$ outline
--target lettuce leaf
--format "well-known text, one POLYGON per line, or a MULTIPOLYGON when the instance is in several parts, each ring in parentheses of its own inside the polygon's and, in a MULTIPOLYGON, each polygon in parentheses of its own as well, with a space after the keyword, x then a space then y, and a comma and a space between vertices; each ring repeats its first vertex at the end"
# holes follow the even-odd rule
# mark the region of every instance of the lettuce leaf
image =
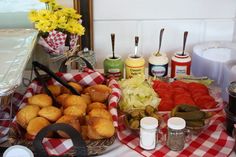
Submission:
POLYGON ((121 101, 120 99, 119 105, 120 109, 125 112, 129 112, 135 109, 145 109, 145 106, 150 105, 156 108, 160 101, 160 98, 158 98, 156 93, 153 89, 148 83, 145 79, 144 77, 140 76, 135 76, 137 77, 133 77, 133 78, 120 81, 120 83, 122 94, 121 101))

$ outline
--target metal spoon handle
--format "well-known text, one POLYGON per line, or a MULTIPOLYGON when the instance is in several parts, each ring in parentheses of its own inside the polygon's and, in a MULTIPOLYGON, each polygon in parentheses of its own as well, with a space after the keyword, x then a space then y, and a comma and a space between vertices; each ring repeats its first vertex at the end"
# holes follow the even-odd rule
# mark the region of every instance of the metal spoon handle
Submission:
POLYGON ((113 60, 115 57, 115 49, 114 51, 115 47, 115 34, 113 33, 112 32, 111 36, 112 50, 112 54, 113 60))
POLYGON ((138 45, 139 41, 139 37, 137 36, 135 36, 135 57, 137 57, 138 45))
POLYGON ((162 41, 163 34, 164 30, 164 29, 163 27, 160 31, 159 38, 159 46, 157 54, 157 56, 160 52, 162 41))
POLYGON ((188 31, 185 31, 184 34, 183 43, 183 47, 182 56, 184 56, 185 48, 188 34, 188 31))

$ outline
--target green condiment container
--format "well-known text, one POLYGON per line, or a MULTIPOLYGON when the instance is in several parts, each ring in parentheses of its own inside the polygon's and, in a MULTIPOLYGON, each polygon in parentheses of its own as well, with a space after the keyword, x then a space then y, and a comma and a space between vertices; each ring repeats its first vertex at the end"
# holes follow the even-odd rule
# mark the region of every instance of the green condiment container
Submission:
POLYGON ((112 78, 112 77, 116 79, 117 80, 119 80, 123 78, 123 74, 124 68, 123 62, 120 56, 116 56, 114 59, 112 56, 110 56, 106 58, 103 63, 104 67, 104 73, 107 78, 112 78))

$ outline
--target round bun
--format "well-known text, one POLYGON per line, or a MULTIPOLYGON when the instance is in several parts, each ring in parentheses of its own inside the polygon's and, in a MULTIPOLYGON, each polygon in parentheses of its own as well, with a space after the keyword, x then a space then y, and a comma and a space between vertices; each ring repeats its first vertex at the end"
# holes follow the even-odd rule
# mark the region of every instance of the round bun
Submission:
POLYGON ((111 113, 104 109, 98 108, 94 108, 96 109, 91 110, 88 115, 89 115, 89 118, 93 117, 97 117, 106 119, 112 121, 112 117, 111 113))
POLYGON ((62 94, 58 96, 57 97, 56 99, 57 101, 60 105, 64 105, 63 104, 65 100, 69 95, 70 94, 62 94))
POLYGON ((89 95, 90 94, 81 94, 81 96, 84 100, 86 104, 90 104, 91 103, 91 99, 89 95))
MULTIPOLYGON (((80 93, 83 89, 82 86, 77 83, 73 82, 68 82, 69 85, 73 87, 76 91, 80 93)), ((63 86, 63 93, 69 94, 73 94, 70 92, 70 90, 63 86)))
POLYGON ((87 111, 88 113, 92 110, 96 108, 105 109, 107 109, 106 105, 102 103, 98 102, 94 102, 90 104, 89 103, 87 107, 87 111))
POLYGON ((48 88, 54 96, 57 96, 61 94, 62 90, 61 91, 61 86, 57 85, 49 85, 48 88))
MULTIPOLYGON (((74 116, 65 115, 63 116, 56 121, 56 123, 63 123, 68 124, 74 128, 79 132, 80 132, 80 125, 79 120, 78 118, 74 116)), ((65 138, 69 138, 69 137, 65 132, 61 131, 57 131, 57 132, 60 136, 65 138)))
POLYGON ((90 95, 92 102, 102 102, 102 103, 106 101, 107 100, 109 95, 110 95, 112 90, 108 86, 100 84, 96 85, 94 85, 86 88, 84 91, 84 93, 88 93, 90 95))
POLYGON ((37 105, 42 108, 42 107, 51 106, 52 106, 52 98, 46 94, 38 94, 33 96, 29 98, 28 99, 28 103, 32 105, 37 105))
POLYGON ((33 105, 27 105, 25 106, 19 110, 19 111, 16 116, 16 122, 21 126, 24 128, 26 128, 30 120, 36 117, 40 109, 39 106, 33 105))
POLYGON ((88 122, 88 132, 87 136, 91 139, 97 139, 108 138, 113 136, 115 132, 115 129, 113 125, 113 122, 109 120, 102 118, 92 117, 94 118, 90 118, 88 122))
POLYGON ((31 120, 30 121, 28 125, 26 131, 27 129, 27 134, 31 135, 32 137, 36 136, 39 131, 43 128, 49 125, 50 125, 50 123, 46 118, 40 117, 36 117, 31 120))
POLYGON ((65 114, 63 115, 69 115, 79 117, 84 116, 86 113, 86 108, 83 107, 85 106, 80 105, 82 106, 76 105, 72 105, 74 106, 70 106, 65 109, 64 109, 63 113, 65 114))
POLYGON ((61 110, 59 108, 52 106, 47 106, 49 107, 45 107, 41 109, 38 113, 38 115, 47 119, 52 122, 54 122, 60 118, 62 114, 61 110))
POLYGON ((87 108, 87 104, 86 103, 82 97, 77 95, 68 95, 70 96, 66 97, 63 103, 63 108, 67 108, 69 106, 74 106, 75 105, 82 106, 86 109, 87 108))

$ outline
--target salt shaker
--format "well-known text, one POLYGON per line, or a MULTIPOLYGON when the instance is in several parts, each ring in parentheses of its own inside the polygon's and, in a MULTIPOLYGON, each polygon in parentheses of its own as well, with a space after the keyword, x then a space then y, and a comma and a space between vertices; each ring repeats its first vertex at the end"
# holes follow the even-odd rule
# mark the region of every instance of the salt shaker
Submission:
POLYGON ((142 149, 150 150, 155 149, 156 146, 157 134, 156 135, 158 124, 158 120, 156 118, 150 117, 145 117, 141 119, 140 124, 140 147, 144 148, 142 149))
POLYGON ((178 151, 182 150, 184 148, 186 131, 185 130, 186 123, 184 119, 179 117, 170 117, 167 122, 168 132, 167 141, 167 145, 171 150, 178 151))

